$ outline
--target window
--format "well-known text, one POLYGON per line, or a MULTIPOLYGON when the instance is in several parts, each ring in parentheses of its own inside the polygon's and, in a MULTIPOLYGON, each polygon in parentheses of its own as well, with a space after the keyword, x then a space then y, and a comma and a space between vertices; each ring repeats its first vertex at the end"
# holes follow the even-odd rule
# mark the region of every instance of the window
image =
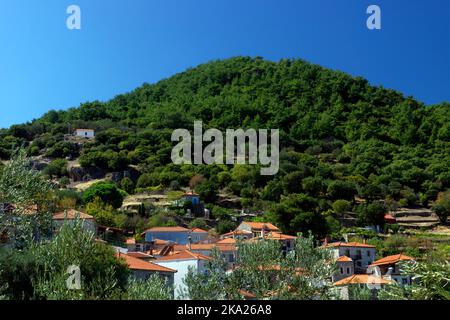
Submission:
POLYGON ((370 257, 371 255, 371 253, 369 249, 367 252, 367 256, 370 257))
POLYGON ((350 274, 350 269, 351 268, 347 267, 347 274, 350 274))
POLYGON ((408 285, 408 279, 407 278, 403 278, 402 280, 402 284, 406 285, 407 283, 408 285))
POLYGON ((350 250, 348 249, 345 251, 345 254, 348 258, 350 255, 350 250))
POLYGON ((342 267, 340 269, 341 274, 344 274, 344 271, 342 267))

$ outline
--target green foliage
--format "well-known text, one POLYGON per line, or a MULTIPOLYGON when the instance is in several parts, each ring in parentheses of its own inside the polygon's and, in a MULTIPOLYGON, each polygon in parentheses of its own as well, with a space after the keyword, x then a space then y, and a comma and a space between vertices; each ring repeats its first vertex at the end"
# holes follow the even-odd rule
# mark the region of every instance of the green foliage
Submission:
POLYGON ((413 275, 413 284, 410 286, 401 287, 397 285, 388 286, 382 290, 379 295, 379 299, 390 300, 450 300, 450 263, 445 259, 437 260, 415 262, 410 262, 402 263, 400 267, 403 275, 413 275))
POLYGON ((60 177, 67 175, 67 167, 68 163, 67 160, 63 159, 55 159, 43 170, 43 174, 48 175, 51 179, 53 176, 60 177))
POLYGON ((193 220, 189 223, 189 227, 190 229, 199 228, 205 230, 209 229, 208 228, 208 226, 203 218, 197 218, 193 220))
POLYGON ((382 203, 378 202, 368 203, 360 205, 356 207, 356 211, 358 215, 358 221, 361 226, 384 226, 385 222, 384 217, 387 212, 386 206, 382 203))
POLYGON ((147 226, 148 228, 159 227, 166 227, 175 226, 179 225, 176 222, 173 214, 163 212, 159 212, 150 217, 148 221, 147 226))
POLYGON ((229 220, 220 220, 217 224, 215 228, 217 233, 220 234, 228 233, 229 232, 235 230, 236 226, 237 228, 237 223, 233 221, 229 220))
POLYGON ((433 206, 433 210, 439 218, 441 223, 446 224, 447 220, 450 215, 450 190, 448 190, 444 193, 439 194, 438 198, 434 205, 433 206))
POLYGON ((339 215, 342 215, 350 211, 352 206, 350 202, 346 200, 336 200, 332 205, 332 207, 335 213, 339 215))
POLYGON ((114 208, 110 205, 103 202, 100 197, 96 197, 93 201, 89 202, 86 207, 86 213, 95 217, 97 223, 102 226, 106 226, 111 227, 115 226, 114 215, 114 208))
POLYGON ((128 300, 169 300, 173 299, 173 295, 169 286, 165 280, 161 277, 157 275, 153 275, 144 281, 140 280, 135 280, 131 279, 128 283, 126 292, 127 292, 126 296, 128 300))
POLYGON ((326 222, 322 214, 320 213, 323 209, 316 199, 304 194, 293 194, 281 199, 280 204, 275 207, 273 211, 274 221, 285 232, 293 234, 300 232, 308 233, 310 231, 319 238, 325 236, 328 230, 326 222))
POLYGON ((135 189, 134 183, 130 178, 126 177, 122 179, 120 183, 120 188, 125 191, 129 194, 133 194, 134 192, 134 187, 135 189))
POLYGON ((49 200, 54 189, 54 185, 43 179, 40 173, 30 168, 30 163, 23 148, 13 152, 13 157, 9 163, 3 167, 0 173, 0 203, 5 203, 14 204, 15 208, 12 213, 4 214, 0 214, 0 234, 7 232, 9 239, 14 246, 19 247, 27 247, 35 240, 48 235, 51 231, 51 217, 48 206, 49 200), (38 212, 34 215, 25 214, 29 208, 37 204, 38 212))
POLYGON ((87 204, 92 201, 98 197, 104 202, 109 204, 115 208, 120 208, 122 205, 124 196, 116 186, 115 184, 107 182, 99 182, 94 184, 86 190, 83 194, 83 202, 87 204))
POLYGON ((200 197, 204 202, 209 203, 213 203, 217 200, 218 196, 218 188, 217 184, 211 181, 207 180, 205 180, 198 184, 195 189, 195 192, 199 194, 200 197))

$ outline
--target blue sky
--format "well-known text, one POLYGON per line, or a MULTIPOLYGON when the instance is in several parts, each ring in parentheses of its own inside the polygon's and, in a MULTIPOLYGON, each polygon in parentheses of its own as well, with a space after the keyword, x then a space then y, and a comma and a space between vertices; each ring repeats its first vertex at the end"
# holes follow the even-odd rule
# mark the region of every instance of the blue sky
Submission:
POLYGON ((259 56, 276 61, 282 58, 301 58, 324 66, 367 78, 371 83, 398 90, 429 104, 450 101, 450 1, 446 0, 252 0, 61 0, 2 0, 0 4, 0 128, 37 118, 50 109, 63 109, 94 100, 107 100, 118 94, 127 92, 146 82, 152 83, 198 64, 239 55, 259 56), (373 3, 382 8, 382 31, 371 31, 366 28, 366 8, 373 3), (71 31, 66 28, 66 8, 73 3, 81 7, 83 29, 71 31))

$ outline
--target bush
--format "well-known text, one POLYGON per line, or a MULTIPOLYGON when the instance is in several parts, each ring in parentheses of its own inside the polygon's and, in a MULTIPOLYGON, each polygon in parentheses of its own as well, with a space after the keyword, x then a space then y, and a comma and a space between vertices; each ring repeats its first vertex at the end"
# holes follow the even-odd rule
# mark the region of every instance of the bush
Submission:
POLYGON ((99 182, 94 184, 86 190, 83 194, 83 202, 86 204, 93 201, 94 199, 98 197, 104 202, 111 205, 115 208, 120 208, 122 205, 124 197, 122 193, 116 186, 116 185, 109 182, 99 182))
POLYGON ((190 224, 189 222, 189 227, 190 229, 199 228, 204 230, 208 229, 208 226, 203 218, 195 218, 190 224))
POLYGON ((122 179, 120 183, 120 188, 127 192, 129 194, 133 194, 134 192, 134 184, 132 180, 130 178, 126 177, 122 179))
POLYGON ((222 234, 227 233, 236 229, 237 225, 237 223, 229 220, 222 220, 218 222, 215 229, 218 234, 222 234))
POLYGON ((337 214, 342 215, 345 213, 349 212, 351 208, 352 207, 350 202, 349 201, 340 199, 341 200, 336 200, 332 205, 333 211, 337 214))

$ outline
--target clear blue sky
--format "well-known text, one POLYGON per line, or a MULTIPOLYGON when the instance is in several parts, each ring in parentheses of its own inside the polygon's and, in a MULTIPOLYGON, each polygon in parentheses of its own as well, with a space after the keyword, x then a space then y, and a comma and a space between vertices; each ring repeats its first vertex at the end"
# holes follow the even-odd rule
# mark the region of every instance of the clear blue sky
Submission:
POLYGON ((152 83, 193 66, 216 59, 240 55, 259 56, 276 61, 282 58, 302 58, 314 63, 367 78, 371 83, 395 89, 429 104, 450 101, 450 1, 446 0, 243 0, 49 0, 2 0, 0 4, 0 128, 31 120, 51 109, 63 109, 97 99, 103 101, 131 90, 145 82, 152 83), (379 4, 382 10, 382 31, 371 31, 366 28, 366 8, 371 4, 379 4), (66 28, 66 8, 71 4, 80 5, 82 12, 82 30, 71 31, 66 28))

